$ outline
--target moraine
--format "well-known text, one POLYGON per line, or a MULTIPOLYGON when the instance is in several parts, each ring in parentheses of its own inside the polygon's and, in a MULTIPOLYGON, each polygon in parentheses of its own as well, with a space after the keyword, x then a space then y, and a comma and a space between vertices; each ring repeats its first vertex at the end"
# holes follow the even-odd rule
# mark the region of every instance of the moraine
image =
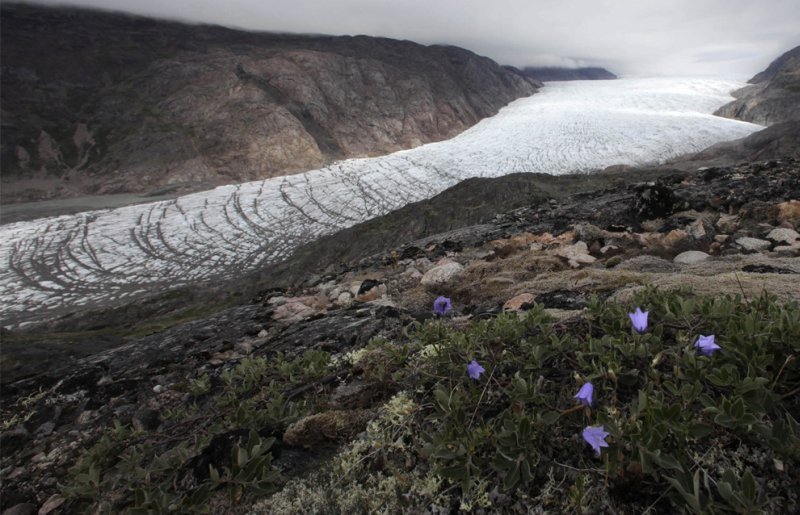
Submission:
POLYGON ((743 137, 763 128, 757 125, 716 117, 709 113, 731 100, 729 92, 745 85, 739 82, 707 79, 622 79, 614 81, 580 81, 549 84, 535 95, 514 102, 453 139, 377 158, 347 160, 306 173, 214 189, 171 200, 10 224, 0 227, 0 315, 5 326, 39 321, 94 306, 128 302, 147 294, 203 280, 220 280, 289 256, 294 248, 313 239, 432 196, 470 177, 494 177, 516 172, 565 173, 600 169, 614 164, 645 165, 700 150, 718 142, 743 137))

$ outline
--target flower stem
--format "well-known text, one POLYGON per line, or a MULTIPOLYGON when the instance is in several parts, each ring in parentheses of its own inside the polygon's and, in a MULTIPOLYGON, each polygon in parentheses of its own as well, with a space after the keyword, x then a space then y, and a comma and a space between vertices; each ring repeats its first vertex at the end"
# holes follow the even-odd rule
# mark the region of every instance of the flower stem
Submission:
POLYGON ((495 363, 486 382, 486 385, 483 390, 476 405, 475 409, 473 413, 468 427, 472 428, 471 427, 483 397, 487 389, 490 384, 495 370, 497 365, 495 363))

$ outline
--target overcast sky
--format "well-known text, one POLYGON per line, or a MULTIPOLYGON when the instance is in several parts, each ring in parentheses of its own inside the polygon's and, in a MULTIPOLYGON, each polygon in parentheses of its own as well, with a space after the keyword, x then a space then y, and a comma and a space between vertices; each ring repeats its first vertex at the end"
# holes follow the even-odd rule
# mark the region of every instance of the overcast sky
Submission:
POLYGON ((195 22, 203 22, 254 30, 335 34, 363 34, 413 40, 423 44, 442 43, 462 46, 504 64, 519 65, 598 65, 624 76, 663 75, 720 75, 732 78, 748 78, 765 67, 777 56, 800 43, 800 0, 82 0, 68 1, 37 0, 37 3, 82 5, 195 22))

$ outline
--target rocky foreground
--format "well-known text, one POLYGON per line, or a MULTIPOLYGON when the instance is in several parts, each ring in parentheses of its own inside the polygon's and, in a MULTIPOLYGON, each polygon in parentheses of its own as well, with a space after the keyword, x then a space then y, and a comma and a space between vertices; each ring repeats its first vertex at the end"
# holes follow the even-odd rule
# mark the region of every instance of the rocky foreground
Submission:
MULTIPOLYGON (((424 412, 426 374, 455 374, 450 381, 460 381, 461 357, 447 369, 428 369, 425 341, 461 341, 449 331, 474 331, 495 318, 502 327, 515 319, 501 313, 517 313, 546 333, 543 319, 555 320, 555 334, 612 334, 611 329, 590 329, 601 305, 631 307, 656 292, 679 290, 703 300, 735 295, 750 302, 768 292, 778 307, 800 299, 800 161, 787 159, 689 171, 667 170, 629 171, 604 179, 605 186, 563 197, 543 190, 496 216, 475 215, 477 224, 437 233, 410 243, 385 246, 375 253, 344 257, 364 227, 392 226, 390 216, 338 235, 346 244, 331 258, 310 250, 284 267, 247 280, 263 287, 281 284, 266 278, 284 275, 287 285, 254 292, 252 301, 139 338, 132 329, 125 345, 49 366, 45 372, 31 372, 24 362, 41 358, 42 337, 23 333, 4 334, 4 359, 19 379, 9 383, 5 372, 2 394, 2 507, 14 513, 144 512, 182 506, 181 510, 291 512, 299 510, 370 511, 368 499, 379 499, 389 511, 423 510, 436 498, 441 510, 472 509, 516 511, 569 510, 543 489, 516 490, 547 471, 534 467, 528 479, 499 463, 495 483, 464 483, 463 473, 447 469, 450 458, 420 442, 401 464, 377 461, 389 457, 362 443, 365 438, 401 438, 410 446, 421 434, 407 435, 389 421, 424 412), (445 316, 446 332, 431 322, 433 300, 441 294, 450 298, 454 309, 445 316), (354 500, 336 497, 365 478, 392 480, 363 486, 354 500), (309 276, 311 259, 329 262, 328 269, 309 276), (367 469, 360 481, 340 469, 367 469), (313 474, 333 466, 330 482, 313 474), (411 492, 405 500, 391 492, 411 492)), ((753 466, 763 510, 776 513, 797 510, 797 449, 788 448, 733 471, 738 479, 753 466)), ((585 497, 587 509, 675 511, 679 487, 659 498, 644 487, 638 500, 612 490, 600 500, 585 497)), ((782 372, 768 367, 789 414, 800 409, 790 392, 800 384, 797 363, 781 353, 782 372)), ((682 342, 708 315, 676 320, 657 337, 682 342)), ((646 466, 635 460, 626 466, 646 469, 613 481, 616 489, 650 482, 646 466)), ((580 365, 564 363, 555 390, 572 390, 580 365)), ((560 473, 550 479, 599 495, 578 473, 560 473)), ((588 464, 578 441, 569 458, 550 457, 570 469, 588 464)), ((490 429, 497 413, 488 411, 475 391, 475 411, 490 429)), ((82 335, 95 350, 103 346, 102 331, 93 333, 87 318, 82 335)), ((713 425, 714 445, 734 445, 713 425)), ((783 326, 785 343, 800 341, 792 326, 783 326)), ((72 342, 80 342, 79 325, 72 321, 72 342)), ((442 194, 443 220, 452 215, 442 194)), ((499 183, 520 180, 519 176, 493 180, 499 183)), ((533 424, 553 423, 550 416, 533 424)))

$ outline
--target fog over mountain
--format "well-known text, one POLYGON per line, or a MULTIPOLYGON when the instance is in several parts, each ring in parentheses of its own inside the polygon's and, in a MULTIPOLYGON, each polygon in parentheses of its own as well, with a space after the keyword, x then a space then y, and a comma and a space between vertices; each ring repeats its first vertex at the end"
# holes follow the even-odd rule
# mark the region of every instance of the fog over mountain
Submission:
POLYGON ((519 66, 602 66, 621 76, 662 75, 722 75, 734 78, 745 78, 762 69, 778 54, 800 43, 800 3, 795 0, 725 0, 654 2, 631 0, 576 0, 565 2, 534 0, 503 0, 491 3, 469 0, 378 2, 371 0, 345 0, 333 2, 321 0, 231 0, 224 2, 209 0, 138 0, 44 0, 37 3, 86 6, 188 21, 217 24, 254 30, 383 36, 425 43, 447 43, 464 47, 504 64, 519 66))

